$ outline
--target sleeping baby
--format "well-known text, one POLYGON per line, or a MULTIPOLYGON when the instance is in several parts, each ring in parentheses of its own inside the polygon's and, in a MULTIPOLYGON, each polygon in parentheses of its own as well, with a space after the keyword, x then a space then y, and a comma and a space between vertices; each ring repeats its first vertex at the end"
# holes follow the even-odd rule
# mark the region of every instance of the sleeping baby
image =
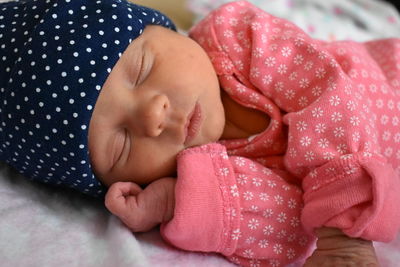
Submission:
POLYGON ((399 113, 400 109, 400 40, 390 39, 359 43, 347 41, 329 43, 312 39, 290 22, 272 16, 245 1, 233 2, 220 7, 192 28, 189 37, 177 33, 171 21, 157 11, 120 0, 61 0, 35 1, 8 2, 0 6, 1 68, 1 158, 29 178, 50 184, 66 186, 105 200, 105 206, 134 232, 146 231, 160 224, 162 237, 172 245, 185 250, 220 253, 234 263, 245 266, 284 266, 307 258, 304 266, 378 266, 371 241, 390 241, 396 237, 400 223, 399 201, 400 147, 399 113))

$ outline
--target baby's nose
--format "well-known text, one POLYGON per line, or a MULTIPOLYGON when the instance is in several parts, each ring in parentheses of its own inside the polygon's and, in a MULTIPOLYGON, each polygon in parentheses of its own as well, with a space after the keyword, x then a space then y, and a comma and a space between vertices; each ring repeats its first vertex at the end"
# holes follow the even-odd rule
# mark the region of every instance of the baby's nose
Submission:
POLYGON ((144 123, 145 127, 145 131, 148 136, 155 137, 159 136, 163 131, 166 125, 167 114, 170 104, 168 97, 165 95, 161 94, 155 96, 151 99, 147 105, 145 113, 145 119, 144 123))

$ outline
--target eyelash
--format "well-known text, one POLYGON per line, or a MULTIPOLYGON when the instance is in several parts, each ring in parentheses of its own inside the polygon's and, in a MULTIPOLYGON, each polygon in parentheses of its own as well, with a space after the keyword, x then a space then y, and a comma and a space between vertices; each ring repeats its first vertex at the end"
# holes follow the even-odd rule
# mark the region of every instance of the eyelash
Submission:
POLYGON ((144 67, 145 63, 145 54, 144 52, 142 56, 140 68, 136 79, 136 84, 134 85, 137 85, 141 83, 142 82, 141 78, 142 78, 145 66, 144 67))

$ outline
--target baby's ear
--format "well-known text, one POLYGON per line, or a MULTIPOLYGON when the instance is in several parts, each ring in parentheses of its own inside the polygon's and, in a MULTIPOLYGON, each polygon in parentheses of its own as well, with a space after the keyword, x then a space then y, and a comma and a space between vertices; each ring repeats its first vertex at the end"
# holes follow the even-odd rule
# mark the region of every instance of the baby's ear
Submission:
POLYGON ((128 210, 126 198, 138 195, 138 194, 144 190, 136 184, 132 182, 118 182, 111 185, 105 197, 105 205, 110 212, 119 217, 125 215, 128 210))

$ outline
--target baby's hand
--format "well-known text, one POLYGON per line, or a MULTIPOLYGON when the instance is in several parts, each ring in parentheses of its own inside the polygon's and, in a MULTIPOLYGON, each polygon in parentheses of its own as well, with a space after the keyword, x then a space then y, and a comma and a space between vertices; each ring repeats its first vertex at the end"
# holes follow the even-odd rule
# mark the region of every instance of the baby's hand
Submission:
POLYGON ((373 246, 371 241, 369 241, 357 238, 352 238, 347 236, 337 229, 329 228, 322 228, 315 231, 318 237, 317 248, 313 253, 306 261, 304 267, 343 267, 347 266, 362 267, 377 267, 379 266, 373 246))
POLYGON ((163 178, 150 183, 145 189, 141 189, 137 184, 130 182, 119 182, 112 184, 107 193, 105 199, 105 204, 108 210, 119 218, 134 232, 144 232, 163 222, 169 221, 173 216, 175 198, 174 197, 174 190, 176 179, 172 178, 163 178))

